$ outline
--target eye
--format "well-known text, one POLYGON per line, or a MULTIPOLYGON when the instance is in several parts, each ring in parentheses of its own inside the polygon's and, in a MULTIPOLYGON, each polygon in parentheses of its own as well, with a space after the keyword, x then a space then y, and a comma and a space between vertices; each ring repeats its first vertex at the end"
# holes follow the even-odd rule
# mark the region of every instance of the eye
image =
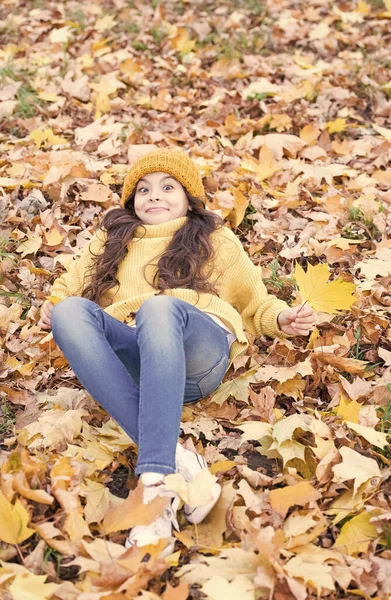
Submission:
POLYGON ((138 192, 140 193, 144 193, 145 190, 149 190, 148 189, 146 186, 142 186, 138 188, 138 192))
POLYGON ((170 184, 166 184, 165 183, 164 188, 168 188, 166 187, 173 189, 173 186, 170 184))

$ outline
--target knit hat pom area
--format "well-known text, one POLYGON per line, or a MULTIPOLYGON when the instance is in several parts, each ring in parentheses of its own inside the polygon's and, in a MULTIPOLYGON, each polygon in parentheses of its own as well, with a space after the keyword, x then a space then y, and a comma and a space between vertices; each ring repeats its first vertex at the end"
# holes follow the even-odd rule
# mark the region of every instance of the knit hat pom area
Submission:
POLYGON ((121 198, 121 206, 124 207, 126 202, 133 191, 139 179, 148 174, 154 172, 164 172, 170 174, 182 184, 190 194, 205 201, 205 190, 203 185, 201 176, 195 164, 190 157, 181 150, 173 149, 161 149, 151 152, 137 159, 131 167, 125 178, 121 198))

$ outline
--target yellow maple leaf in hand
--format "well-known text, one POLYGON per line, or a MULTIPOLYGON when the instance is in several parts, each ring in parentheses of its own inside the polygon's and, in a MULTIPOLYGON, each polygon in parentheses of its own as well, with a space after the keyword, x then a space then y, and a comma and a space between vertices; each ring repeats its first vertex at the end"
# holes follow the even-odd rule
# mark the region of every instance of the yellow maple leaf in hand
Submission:
POLYGON ((328 283, 330 275, 329 267, 327 263, 321 263, 315 266, 309 264, 306 273, 298 263, 296 263, 294 277, 298 285, 299 291, 303 301, 307 301, 315 311, 331 314, 336 314, 343 310, 348 310, 356 300, 355 290, 356 288, 355 284, 346 282, 339 278, 328 283))

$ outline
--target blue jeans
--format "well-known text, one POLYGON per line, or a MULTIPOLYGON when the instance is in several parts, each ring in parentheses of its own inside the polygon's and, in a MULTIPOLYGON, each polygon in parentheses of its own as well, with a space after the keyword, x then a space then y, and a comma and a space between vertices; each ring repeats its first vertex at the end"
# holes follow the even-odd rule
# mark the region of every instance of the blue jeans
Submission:
POLYGON ((145 300, 136 315, 136 328, 131 327, 104 312, 96 303, 81 297, 68 297, 54 306, 51 316, 51 326, 54 340, 65 356, 78 379, 95 400, 114 418, 138 446, 137 475, 151 471, 166 474, 175 473, 175 456, 180 427, 183 404, 197 400, 210 394, 221 382, 228 366, 230 345, 235 336, 226 331, 213 321, 209 316, 190 304, 170 296, 158 295, 145 300))

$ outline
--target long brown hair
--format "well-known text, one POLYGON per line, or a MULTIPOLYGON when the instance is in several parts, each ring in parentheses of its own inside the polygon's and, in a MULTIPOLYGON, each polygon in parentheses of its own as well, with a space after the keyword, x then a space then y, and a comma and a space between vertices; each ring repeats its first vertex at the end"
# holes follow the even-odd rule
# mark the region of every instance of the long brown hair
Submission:
MULTIPOLYGON (((218 293, 212 283, 208 280, 211 274, 211 270, 206 270, 207 265, 211 262, 214 256, 214 252, 210 235, 224 224, 220 217, 204 208, 201 201, 187 192, 184 188, 189 204, 188 218, 185 224, 177 230, 165 251, 160 257, 156 257, 157 263, 157 272, 152 283, 153 287, 160 291, 176 288, 186 288, 201 292, 218 293)), ((87 274, 89 282, 82 292, 82 296, 97 303, 108 290, 115 286, 119 287, 120 283, 117 278, 117 271, 120 263, 126 255, 128 250, 127 246, 134 238, 135 230, 143 224, 135 212, 134 206, 135 188, 125 204, 125 208, 116 208, 107 212, 102 219, 99 228, 106 232, 107 236, 103 252, 94 256, 92 263, 87 274)), ((137 238, 132 243, 137 243, 137 238)))

